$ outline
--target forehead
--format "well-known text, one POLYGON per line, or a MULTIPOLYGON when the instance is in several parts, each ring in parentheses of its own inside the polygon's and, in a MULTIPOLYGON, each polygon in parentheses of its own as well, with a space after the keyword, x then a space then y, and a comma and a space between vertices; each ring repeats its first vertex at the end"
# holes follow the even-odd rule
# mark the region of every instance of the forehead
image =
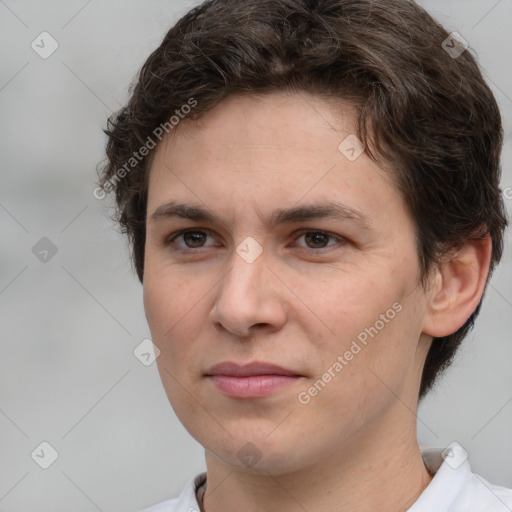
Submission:
POLYGON ((274 93, 261 96, 230 96, 196 121, 185 120, 157 147, 150 171, 148 209, 150 214, 164 202, 173 201, 203 203, 213 207, 261 211, 272 205, 291 206, 300 202, 336 201, 364 214, 377 213, 387 210, 391 202, 401 202, 401 198, 392 185, 389 174, 377 166, 364 152, 358 156, 359 148, 354 130, 355 110, 349 105, 303 93, 274 93))
POLYGON ((177 144, 187 142, 191 144, 198 142, 202 152, 219 153, 219 145, 229 152, 229 159, 240 158, 247 161, 248 151, 255 150, 260 152, 285 150, 289 152, 292 149, 300 154, 306 152, 325 151, 328 144, 336 151, 340 137, 344 134, 350 134, 355 131, 354 124, 357 112, 350 104, 336 100, 318 97, 305 92, 292 93, 282 91, 264 94, 234 94, 226 98, 215 107, 196 120, 190 121, 185 118, 173 133, 171 132, 167 142, 172 145, 174 138, 177 144), (326 131, 331 133, 329 139, 325 140, 326 131))

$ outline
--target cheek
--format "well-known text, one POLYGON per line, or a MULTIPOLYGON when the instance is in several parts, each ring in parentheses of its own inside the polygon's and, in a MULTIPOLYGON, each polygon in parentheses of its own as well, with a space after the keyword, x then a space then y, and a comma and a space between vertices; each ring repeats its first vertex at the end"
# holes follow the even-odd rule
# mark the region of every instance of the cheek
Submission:
POLYGON ((402 309, 396 306, 387 316, 388 324, 379 318, 380 313, 386 315, 388 304, 370 310, 365 307, 344 312, 336 335, 322 340, 317 353, 321 353, 321 364, 317 366, 317 374, 302 391, 301 400, 309 399, 310 403, 304 406, 304 413, 311 418, 321 418, 326 429, 338 432, 342 437, 360 429, 385 412, 396 400, 396 396, 401 396, 403 388, 409 380, 409 373, 413 370, 416 342, 415 323, 411 316, 411 304, 401 304, 402 309))
POLYGON ((310 289, 306 286, 301 293, 308 298, 308 304, 318 315, 330 329, 326 331, 326 338, 334 338, 343 343, 352 339, 379 320, 380 315, 390 309, 396 301, 400 300, 401 292, 387 280, 379 279, 374 279, 366 272, 359 272, 353 271, 349 273, 343 273, 339 278, 330 280, 319 289, 310 289))
POLYGON ((180 421, 184 424, 195 439, 201 442, 205 427, 203 407, 198 407, 198 400, 201 395, 199 376, 203 367, 201 365, 204 352, 198 344, 201 338, 200 333, 207 314, 204 301, 206 290, 201 287, 200 283, 191 283, 190 277, 186 279, 174 269, 169 271, 148 273, 144 281, 144 305, 152 339, 160 350, 160 354, 156 361, 162 383, 170 404, 180 421))
POLYGON ((174 339, 174 333, 179 330, 180 324, 186 320, 187 302, 187 292, 182 283, 174 275, 172 280, 161 275, 155 272, 149 272, 145 275, 143 289, 144 307, 147 320, 152 336, 153 342, 161 349, 161 358, 165 357, 167 352, 172 348, 168 341, 174 339))
POLYGON ((165 330, 169 330, 182 319, 186 317, 187 314, 200 299, 201 293, 196 283, 192 284, 191 280, 182 274, 176 266, 163 264, 149 256, 146 261, 143 289, 144 306, 150 329, 156 333, 160 334, 165 330))
POLYGON ((200 362, 197 355, 201 353, 201 348, 197 346, 201 339, 201 332, 208 317, 207 304, 209 287, 206 280, 190 279, 190 276, 184 276, 174 267, 170 267, 162 272, 150 272, 145 276, 143 290, 144 306, 147 320, 151 333, 153 341, 160 350, 160 355, 157 360, 158 364, 177 377, 183 373, 195 374, 196 367, 200 362))
MULTIPOLYGON (((320 291, 303 288, 302 293, 311 300, 308 304, 318 315, 327 327, 320 330, 323 336, 315 336, 312 341, 317 345, 316 353, 321 355, 321 361, 316 370, 320 372, 332 372, 343 377, 334 380, 347 389, 374 387, 382 387, 375 374, 392 383, 396 383, 405 376, 407 369, 413 362, 417 342, 420 332, 420 309, 421 296, 416 292, 410 293, 411 284, 404 272, 395 271, 391 268, 373 275, 370 268, 345 274, 339 280, 325 282, 320 291), (333 369, 333 365, 339 360, 337 356, 341 356, 342 370, 339 364, 333 369)), ((302 323, 302 330, 311 332, 311 324, 302 323)))
MULTIPOLYGON (((175 311, 175 306, 179 306, 179 303, 175 304, 174 297, 175 299, 174 286, 170 283, 162 281, 154 271, 150 272, 146 271, 144 276, 143 289, 143 299, 145 312, 149 327, 154 338, 160 337, 162 332, 171 327, 172 316, 171 312, 175 311)), ((158 344, 158 339, 153 339, 154 342, 158 344)))

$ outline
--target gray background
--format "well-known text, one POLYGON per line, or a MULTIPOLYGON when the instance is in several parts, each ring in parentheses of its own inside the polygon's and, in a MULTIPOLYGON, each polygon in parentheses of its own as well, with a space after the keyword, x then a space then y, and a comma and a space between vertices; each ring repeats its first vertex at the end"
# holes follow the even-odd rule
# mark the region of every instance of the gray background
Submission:
MULTIPOLYGON (((176 419, 162 388, 155 364, 145 368, 133 355, 134 347, 150 335, 143 312, 142 289, 131 270, 126 243, 109 218, 109 203, 93 198, 96 165, 103 159, 105 118, 126 101, 128 84, 171 25, 196 2, 175 1, 75 0, 70 1, 0 0, 0 35, 1 61, 0 96, 2 186, 0 192, 0 219, 2 239, 0 274, 1 333, 0 374, 0 512, 34 511, 134 511, 177 494, 187 479, 204 469, 203 451, 176 419), (30 455, 42 441, 48 441, 60 456, 47 470, 40 468, 30 455), (31 42, 45 30, 59 42, 58 50, 44 60, 31 48, 31 42), (48 237, 59 250, 44 264, 31 251, 42 237, 48 237)), ((495 483, 512 487, 512 343, 512 258, 508 231, 504 259, 491 281, 476 329, 467 338, 452 369, 419 409, 418 433, 422 446, 444 446, 457 439, 469 453, 473 470, 495 483)), ((477 55, 501 107, 505 121, 506 143, 503 155, 503 187, 512 187, 512 156, 511 1, 426 0, 421 3, 449 29, 460 32, 477 55)), ((512 188, 508 189, 507 211, 512 210, 512 188)))

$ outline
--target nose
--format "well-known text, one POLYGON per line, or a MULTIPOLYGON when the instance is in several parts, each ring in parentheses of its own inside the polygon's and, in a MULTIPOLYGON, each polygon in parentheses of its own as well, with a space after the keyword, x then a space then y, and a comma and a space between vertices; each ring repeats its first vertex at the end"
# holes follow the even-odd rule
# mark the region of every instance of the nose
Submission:
POLYGON ((274 274, 267 266, 268 262, 264 251, 253 262, 248 262, 234 251, 229 263, 229 269, 221 280, 216 289, 215 301, 210 313, 210 320, 217 329, 225 330, 238 337, 243 338, 249 337, 257 331, 266 330, 270 332, 278 330, 285 324, 287 316, 283 298, 274 274))

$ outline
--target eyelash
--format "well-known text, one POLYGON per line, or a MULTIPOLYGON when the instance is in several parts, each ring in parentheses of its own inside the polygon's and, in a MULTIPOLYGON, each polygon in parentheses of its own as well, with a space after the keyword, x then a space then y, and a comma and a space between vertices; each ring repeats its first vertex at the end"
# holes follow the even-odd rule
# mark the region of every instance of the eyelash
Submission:
MULTIPOLYGON (((299 238, 305 234, 318 234, 325 235, 331 239, 335 239, 343 244, 347 242, 347 241, 344 237, 320 230, 309 229, 305 228, 296 233, 293 241, 296 242, 299 238)), ((177 238, 188 233, 200 233, 212 236, 210 231, 206 229, 188 228, 174 233, 166 239, 165 244, 167 246, 171 246, 177 238)), ((333 247, 333 245, 327 245, 327 246, 318 248, 298 247, 305 251, 311 251, 317 253, 323 250, 327 250, 333 247)), ((189 247, 185 248, 179 247, 175 250, 188 251, 196 251, 204 247, 193 248, 189 247)))

